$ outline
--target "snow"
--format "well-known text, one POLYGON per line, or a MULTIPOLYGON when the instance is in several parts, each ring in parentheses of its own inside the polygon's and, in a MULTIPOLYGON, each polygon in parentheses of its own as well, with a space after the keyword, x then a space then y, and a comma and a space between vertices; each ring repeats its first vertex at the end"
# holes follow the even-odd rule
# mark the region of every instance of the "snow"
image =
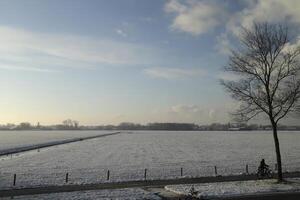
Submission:
MULTIPOLYGON (((95 199, 108 200, 116 200, 114 199, 123 200, 142 200, 149 199, 154 200, 158 200, 162 199, 154 194, 153 194, 139 188, 131 188, 127 189, 123 189, 105 190, 99 190, 83 191, 73 192, 55 193, 45 194, 33 195, 19 196, 13 197, 13 199, 18 199, 39 200, 49 200, 56 199, 73 200, 90 199, 97 200, 95 199)), ((7 197, 9 198, 3 198, 3 200, 7 200, 11 199, 11 197, 7 197)))
POLYGON ((65 140, 77 138, 84 137, 99 135, 111 132, 113 131, 0 131, 0 152, 4 151, 8 149, 18 148, 22 147, 26 147, 39 144, 65 140))
MULTIPOLYGON (((175 178, 180 177, 180 168, 183 167, 183 176, 187 177, 214 176, 214 166, 216 165, 218 170, 218 174, 224 175, 245 173, 245 166, 249 163, 249 172, 254 173, 261 158, 265 158, 267 163, 274 168, 275 155, 271 132, 260 132, 256 131, 248 132, 201 132, 163 131, 159 132, 149 131, 136 131, 131 133, 123 132, 120 134, 62 145, 21 154, 6 158, 1 158, 0 167, 0 189, 48 185, 78 184, 106 182, 107 170, 110 170, 110 178, 109 182, 113 182, 131 180, 144 180, 144 169, 147 168, 147 179, 158 179, 175 178), (17 179, 16 186, 12 186, 13 178, 13 174, 17 174, 17 179), (69 182, 65 184, 65 174, 69 172, 69 182)), ((298 142, 300 138, 299 132, 284 132, 279 135, 281 144, 282 156, 284 170, 295 171, 300 171, 300 147, 298 142)))
POLYGON ((292 178, 288 179, 288 183, 284 183, 278 184, 275 179, 263 180, 241 181, 226 182, 208 183, 197 184, 191 185, 192 184, 178 185, 173 185, 165 186, 165 189, 173 192, 179 194, 185 195, 189 195, 192 186, 198 193, 197 197, 201 197, 202 199, 209 198, 228 197, 232 196, 249 195, 265 193, 283 192, 300 191, 300 178, 292 178))

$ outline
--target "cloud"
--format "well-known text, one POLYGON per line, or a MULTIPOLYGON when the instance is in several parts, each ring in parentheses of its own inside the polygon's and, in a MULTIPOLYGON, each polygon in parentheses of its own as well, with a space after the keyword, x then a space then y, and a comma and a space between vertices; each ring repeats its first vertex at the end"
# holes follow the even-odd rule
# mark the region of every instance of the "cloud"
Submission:
POLYGON ((225 25, 226 30, 217 37, 215 47, 219 53, 227 55, 232 44, 235 39, 240 35, 242 27, 251 28, 254 22, 282 23, 290 26, 290 28, 295 28, 297 33, 299 32, 300 18, 300 1, 296 0, 260 0, 256 1, 246 1, 242 4, 241 4, 243 8, 231 13, 231 16, 229 16, 226 24, 225 25))
POLYGON ((171 107, 171 112, 178 113, 196 113, 201 112, 201 109, 196 105, 176 105, 171 107))
POLYGON ((218 73, 216 77, 219 79, 220 79, 228 81, 236 81, 240 79, 241 79, 241 77, 235 74, 228 72, 222 72, 218 73))
POLYGON ((185 1, 177 0, 169 0, 165 5, 165 12, 175 15, 174 16, 171 27, 173 29, 188 33, 197 36, 212 30, 224 24, 226 30, 216 37, 216 43, 215 48, 220 54, 227 55, 229 54, 232 41, 237 36, 239 36, 242 27, 250 28, 254 22, 286 23, 295 27, 300 25, 300 0, 268 0, 246 1, 238 2, 241 9, 229 11, 225 4, 221 5, 220 2, 214 1, 207 1, 189 0, 185 1))
POLYGON ((153 68, 149 68, 144 70, 145 73, 151 77, 156 78, 172 80, 177 79, 182 79, 190 77, 201 76, 205 75, 206 73, 204 70, 200 69, 192 69, 174 68, 167 68, 159 67, 155 67, 153 68))
POLYGON ((201 106, 190 104, 179 104, 177 105, 171 106, 168 110, 167 121, 184 122, 186 122, 199 123, 199 119, 201 119, 205 115, 205 110, 201 108, 199 107, 201 106))
POLYGON ((224 24, 225 24, 226 31, 217 36, 216 48, 220 54, 228 54, 228 48, 231 38, 231 33, 234 37, 239 35, 242 27, 250 28, 254 21, 259 22, 272 22, 277 23, 277 22, 290 24, 299 26, 300 22, 300 0, 258 0, 237 2, 240 8, 239 10, 229 10, 226 3, 221 4, 220 2, 212 0, 208 1, 190 0, 182 1, 184 0, 168 0, 164 7, 166 13, 174 14, 174 16, 171 27, 172 29, 177 30, 195 35, 200 35, 212 30, 224 24))
POLYGON ((229 55, 231 51, 230 52, 231 46, 231 44, 227 34, 223 33, 222 34, 216 37, 217 43, 215 46, 215 49, 221 54, 225 55, 229 55))
POLYGON ((25 67, 9 65, 0 65, 0 69, 12 70, 23 71, 39 72, 46 72, 44 73, 51 72, 61 72, 58 70, 51 69, 41 68, 31 67, 25 66, 25 67))
POLYGON ((212 30, 223 22, 227 14, 225 9, 221 7, 219 3, 215 3, 212 1, 201 1, 193 0, 185 1, 173 0, 169 0, 165 6, 165 11, 168 13, 174 13, 175 17, 171 26, 173 29, 189 33, 193 35, 199 35, 207 32, 208 31, 212 30))
POLYGON ((116 32, 117 34, 122 36, 123 37, 127 37, 127 35, 124 31, 120 29, 116 29, 116 32))
POLYGON ((261 0, 256 3, 257 4, 253 4, 248 8, 246 8, 239 12, 240 20, 240 24, 245 27, 249 27, 252 25, 253 21, 264 22, 264 21, 271 22, 283 22, 300 23, 300 1, 296 0, 272 0, 264 1, 266 0, 261 0))
POLYGON ((296 39, 296 40, 291 43, 292 42, 287 43, 283 50, 283 51, 288 52, 295 51, 298 47, 300 51, 300 34, 296 39))
MULTIPOLYGON (((187 122, 190 122, 200 124, 207 124, 215 122, 227 123, 226 122, 230 121, 230 117, 228 113, 232 111, 236 106, 236 103, 230 102, 224 102, 221 104, 202 105, 188 104, 179 104, 171 106, 168 110, 168 114, 166 117, 165 121, 187 122)), ((164 116, 164 112, 160 111, 162 112, 159 112, 160 116, 164 116)))
POLYGON ((35 32, 10 27, 0 26, 0 66, 5 67, 14 66, 15 69, 28 67, 42 69, 53 70, 56 68, 64 67, 81 68, 94 68, 100 64, 117 65, 123 65, 142 64, 153 59, 155 50, 136 44, 116 41, 105 38, 103 39, 64 34, 51 34, 35 32))

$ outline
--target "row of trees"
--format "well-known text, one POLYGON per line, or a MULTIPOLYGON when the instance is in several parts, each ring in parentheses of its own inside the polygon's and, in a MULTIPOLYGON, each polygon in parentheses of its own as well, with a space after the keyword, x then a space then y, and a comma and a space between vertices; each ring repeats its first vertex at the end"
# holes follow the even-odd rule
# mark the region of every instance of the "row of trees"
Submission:
MULTIPOLYGON (((79 126, 79 122, 75 120, 63 120, 62 124, 54 125, 43 126, 38 123, 37 125, 33 125, 27 122, 20 123, 19 125, 12 124, 0 125, 0 130, 166 130, 181 131, 179 130, 188 131, 194 130, 201 131, 226 131, 249 130, 269 130, 273 127, 270 125, 264 125, 241 123, 227 123, 223 124, 219 123, 214 123, 207 125, 199 125, 191 123, 151 123, 144 125, 135 123, 125 122, 121 123, 118 125, 112 125, 90 126, 82 126, 84 125, 79 126)), ((278 125, 278 130, 300 130, 300 126, 292 126, 278 125)))
POLYGON ((116 129, 125 130, 196 130, 200 127, 198 125, 191 123, 150 123, 146 125, 143 125, 131 123, 122 123, 115 127, 116 129))
POLYGON ((75 120, 71 120, 70 119, 62 121, 62 124, 54 125, 43 126, 38 123, 38 125, 31 125, 30 123, 26 122, 20 123, 19 125, 9 124, 0 126, 0 130, 198 130, 199 126, 195 124, 185 123, 150 123, 146 125, 144 125, 133 123, 125 122, 118 125, 114 125, 92 126, 79 126, 79 122, 75 120))
POLYGON ((52 129, 61 130, 76 130, 80 129, 79 124, 79 122, 75 120, 67 119, 62 122, 62 124, 61 124, 46 126, 41 125, 39 122, 35 125, 32 124, 28 122, 23 122, 17 125, 9 123, 9 124, 4 125, 0 125, 0 130, 54 130, 52 129))

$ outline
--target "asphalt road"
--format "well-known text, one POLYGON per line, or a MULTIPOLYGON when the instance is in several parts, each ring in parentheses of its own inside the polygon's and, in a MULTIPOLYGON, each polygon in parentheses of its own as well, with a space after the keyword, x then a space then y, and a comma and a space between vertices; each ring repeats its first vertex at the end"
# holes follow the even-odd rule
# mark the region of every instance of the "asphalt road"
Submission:
MULTIPOLYGON (((121 182, 101 183, 90 184, 74 185, 49 186, 44 186, 32 188, 11 189, 5 190, 0 190, 0 197, 7 197, 25 195, 44 194, 49 193, 70 192, 74 191, 95 190, 110 189, 133 188, 162 188, 166 185, 177 184, 192 184, 201 183, 216 182, 233 181, 250 180, 254 180, 258 178, 254 175, 235 175, 231 176, 223 176, 211 177, 189 178, 174 179, 164 180, 149 180, 121 182)), ((292 173, 285 173, 283 177, 300 177, 300 172, 294 172, 292 173)), ((299 195, 300 194, 296 194, 296 196, 291 195, 288 198, 300 200, 299 195)), ((276 200, 277 197, 271 197, 267 196, 263 198, 269 199, 267 198, 276 200)), ((246 198, 252 198, 257 199, 257 196, 250 196, 246 198)), ((278 198, 282 199, 283 197, 278 198)))

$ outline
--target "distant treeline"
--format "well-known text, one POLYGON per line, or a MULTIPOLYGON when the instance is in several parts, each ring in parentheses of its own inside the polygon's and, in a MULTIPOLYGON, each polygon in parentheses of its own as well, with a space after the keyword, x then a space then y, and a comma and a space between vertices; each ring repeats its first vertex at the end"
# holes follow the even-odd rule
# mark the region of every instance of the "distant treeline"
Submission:
MULTIPOLYGON (((52 125, 42 125, 39 123, 33 125, 27 122, 24 122, 17 125, 13 124, 0 125, 0 130, 159 130, 182 131, 229 131, 252 130, 271 130, 271 125, 264 125, 250 124, 250 125, 242 123, 229 123, 223 124, 219 123, 215 123, 208 125, 199 125, 192 123, 149 123, 145 125, 135 123, 125 122, 121 123, 118 125, 107 125, 91 126, 87 126, 79 125, 79 121, 69 119, 62 121, 62 124, 52 125)), ((279 130, 300 130, 300 126, 291 126, 279 125, 279 130)))

